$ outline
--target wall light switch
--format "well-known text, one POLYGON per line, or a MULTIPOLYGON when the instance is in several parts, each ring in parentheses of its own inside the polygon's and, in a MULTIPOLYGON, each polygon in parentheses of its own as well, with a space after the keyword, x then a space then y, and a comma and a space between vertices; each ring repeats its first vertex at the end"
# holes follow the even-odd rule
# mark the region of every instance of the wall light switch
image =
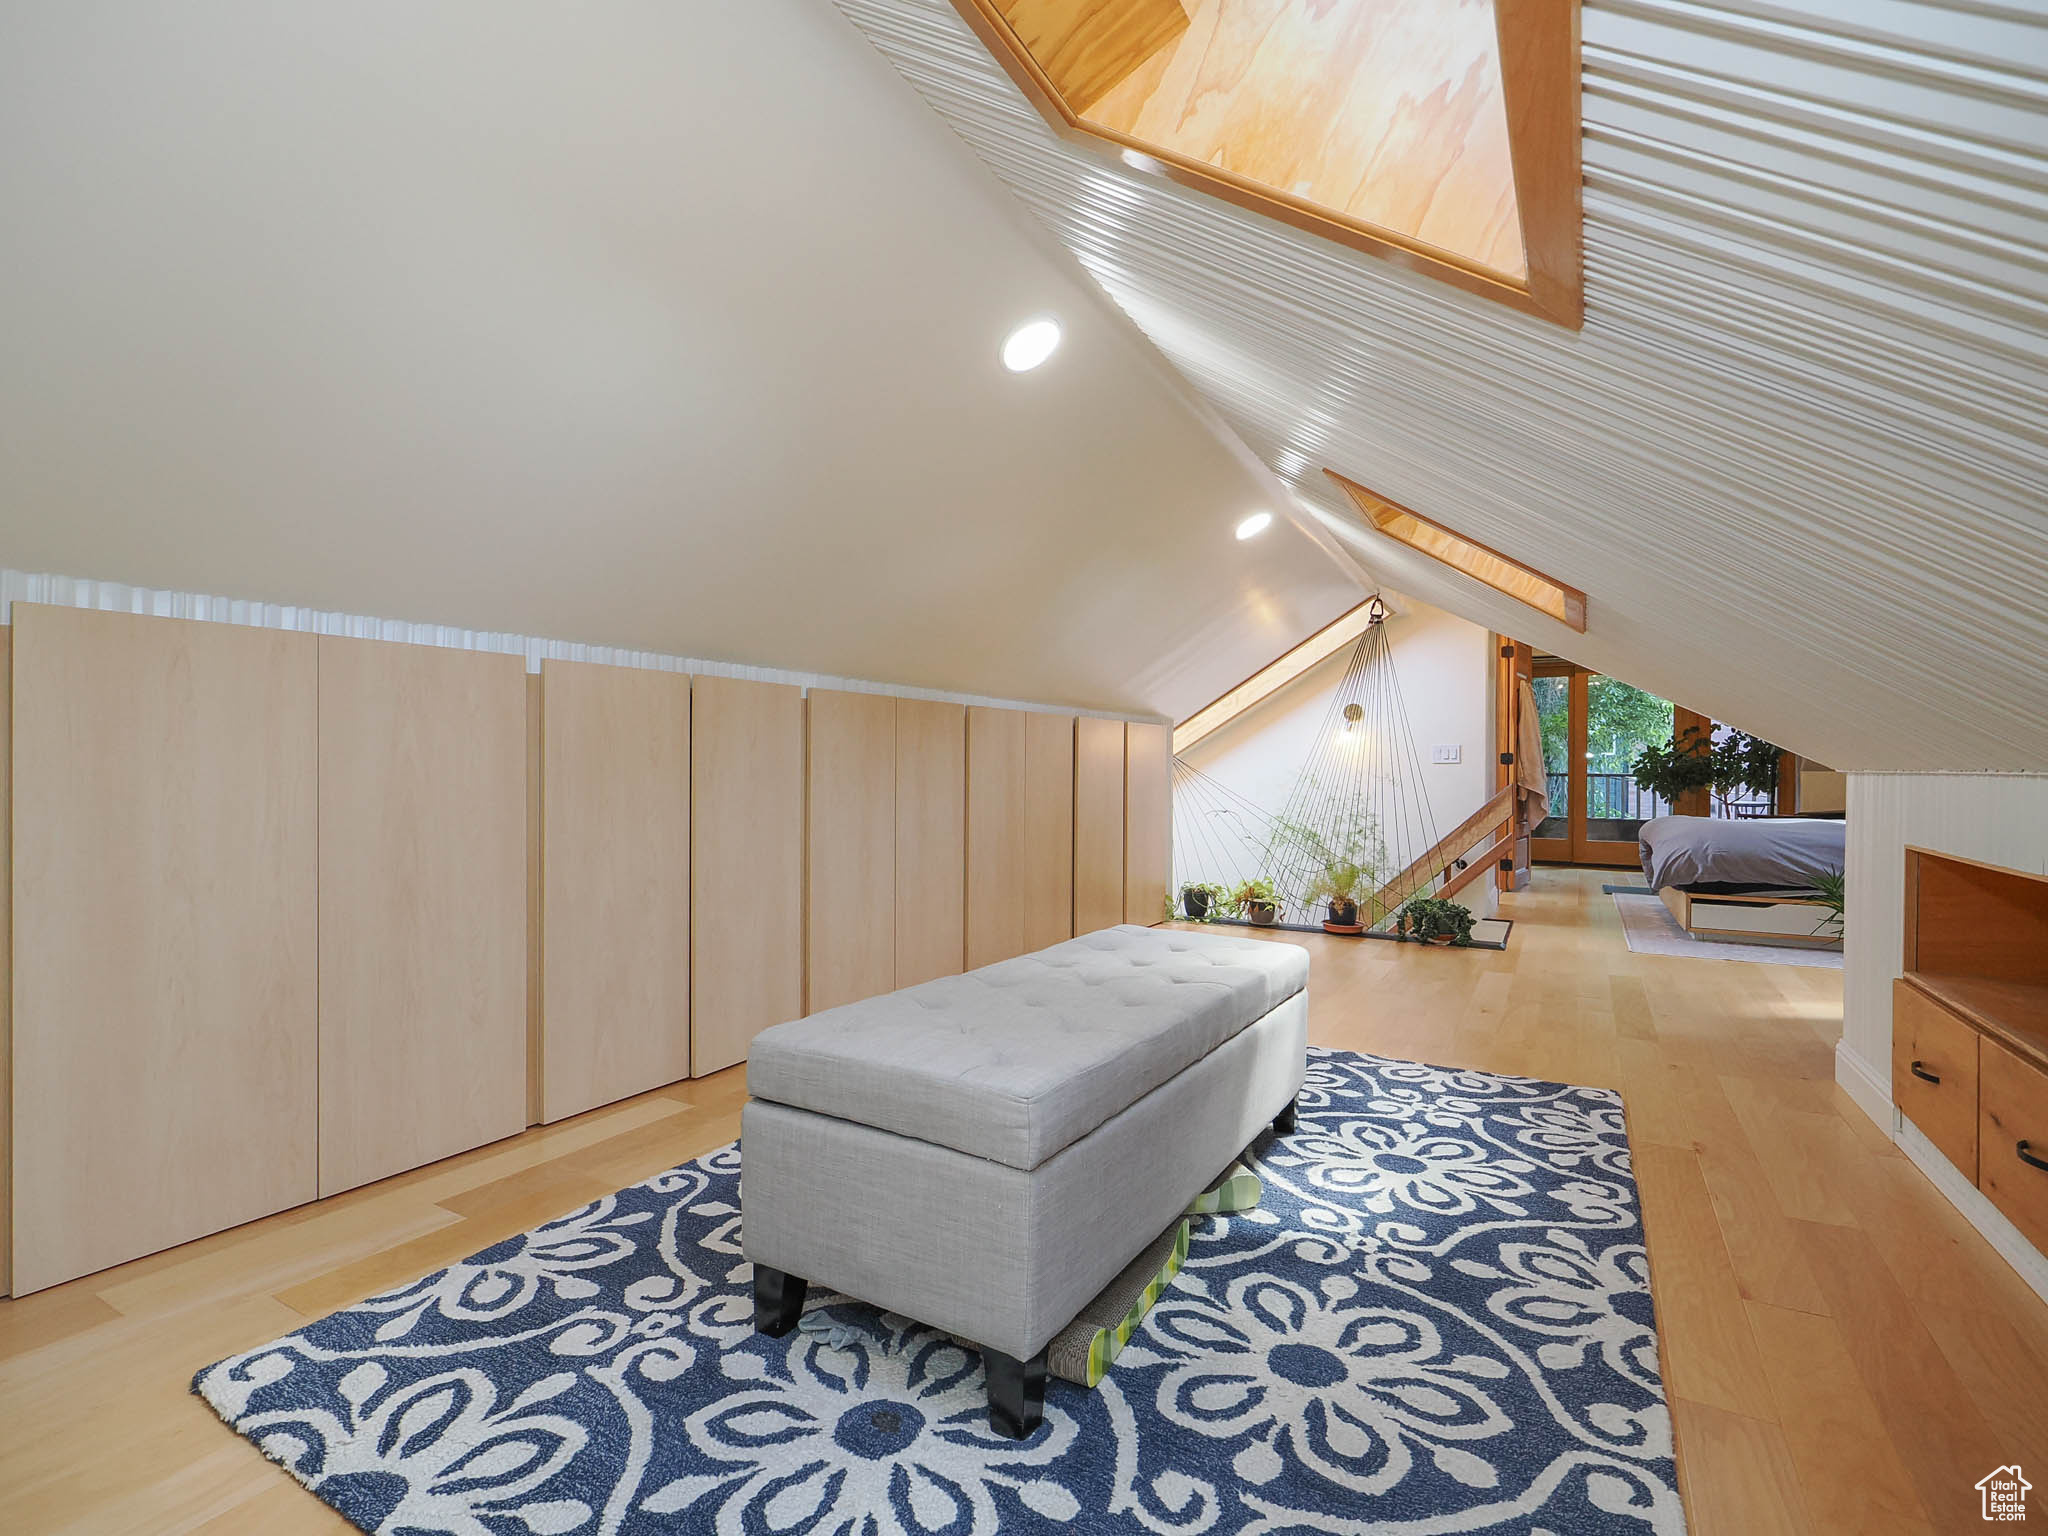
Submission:
POLYGON ((1434 745, 1431 750, 1431 763, 1436 764, 1458 764, 1461 760, 1461 746, 1456 744, 1450 745, 1434 745))

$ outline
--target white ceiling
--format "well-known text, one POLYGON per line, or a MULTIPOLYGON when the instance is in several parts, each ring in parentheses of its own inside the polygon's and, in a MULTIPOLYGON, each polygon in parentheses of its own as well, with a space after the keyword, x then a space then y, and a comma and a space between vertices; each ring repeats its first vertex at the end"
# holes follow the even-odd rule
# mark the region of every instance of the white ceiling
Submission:
POLYGON ((1319 518, 1346 533, 1392 585, 1844 768, 2042 769, 2048 758, 2048 17, 2036 4, 1900 0, 1601 0, 1584 6, 1586 328, 1575 335, 1154 178, 1054 137, 944 0, 835 0, 1319 518), (1325 465, 1589 592, 1591 625, 1581 637, 1368 532, 1320 472, 1325 465))
POLYGON ((1295 526, 1240 546, 1232 525, 1283 492, 1062 252, 823 0, 561 6, 526 0, 280 5, 254 0, 145 4, 68 0, 5 9, 0 44, 0 565, 1016 698, 1178 716, 1204 703, 1359 599, 1352 572, 1295 526), (1011 324, 1049 310, 1066 323, 1066 346, 1037 374, 1006 375, 996 349, 1011 324))

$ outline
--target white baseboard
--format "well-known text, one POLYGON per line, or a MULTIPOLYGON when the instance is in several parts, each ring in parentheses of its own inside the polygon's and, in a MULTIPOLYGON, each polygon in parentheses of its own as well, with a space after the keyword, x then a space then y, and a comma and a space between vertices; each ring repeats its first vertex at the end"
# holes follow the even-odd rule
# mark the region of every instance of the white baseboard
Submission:
POLYGON ((1955 1168, 1912 1122, 1901 1118, 1895 1140, 1903 1151, 2043 1300, 2048 1300, 2048 1257, 2044 1257, 1965 1175, 1955 1168))
POLYGON ((1835 1080, 1879 1127, 1895 1140, 1902 1121, 1891 1100, 1888 1075, 1878 1071, 1849 1047, 1846 1037, 1838 1042, 1835 1053, 1835 1080))

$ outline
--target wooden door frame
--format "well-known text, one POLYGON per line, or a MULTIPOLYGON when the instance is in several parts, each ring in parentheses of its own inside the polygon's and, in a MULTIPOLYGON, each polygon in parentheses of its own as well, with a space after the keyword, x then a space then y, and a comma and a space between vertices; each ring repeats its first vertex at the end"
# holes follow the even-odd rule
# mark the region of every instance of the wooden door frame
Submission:
MULTIPOLYGON (((1566 836, 1562 838, 1531 838, 1531 857, 1538 862, 1569 864, 1575 862, 1573 852, 1580 835, 1584 812, 1583 793, 1573 794, 1570 761, 1574 743, 1584 736, 1584 705, 1573 701, 1583 698, 1584 686, 1573 679, 1584 670, 1571 663, 1555 659, 1531 663, 1532 686, 1534 680, 1555 677, 1567 678, 1567 775, 1566 836)), ((1583 745, 1575 749, 1583 754, 1583 745)))
MULTIPOLYGON (((1589 685, 1591 677, 1602 674, 1593 669, 1558 658, 1533 664, 1534 677, 1564 677, 1568 679, 1567 800, 1567 837, 1532 839, 1532 857, 1547 863, 1614 868, 1636 868, 1638 857, 1634 841, 1596 840, 1589 837, 1589 790, 1586 766, 1589 732, 1589 685)), ((1690 714, 1674 705, 1674 722, 1690 714)))

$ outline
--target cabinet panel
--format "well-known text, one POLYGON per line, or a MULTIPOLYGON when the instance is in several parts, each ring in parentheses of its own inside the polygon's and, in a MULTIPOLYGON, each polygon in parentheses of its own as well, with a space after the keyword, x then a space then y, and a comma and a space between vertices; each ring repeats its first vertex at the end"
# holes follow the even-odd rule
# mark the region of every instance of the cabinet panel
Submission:
POLYGON ((324 635, 319 641, 319 1002, 320 1192, 327 1196, 516 1133, 526 1125, 527 1037, 527 765, 525 668, 519 656, 324 635))
POLYGON ((11 742, 11 628, 0 624, 0 1295, 11 1295, 11 1203, 8 1194, 11 1184, 11 961, 11 859, 9 843, 11 832, 10 793, 11 742))
POLYGON ((971 969, 1016 956, 1025 951, 1025 712, 974 705, 967 710, 967 798, 966 965, 971 969))
POLYGON ((14 610, 14 916, 13 1103, 14 1291, 25 1293, 313 1199, 316 1188, 316 640, 309 634, 16 603, 14 610))
POLYGON ((904 987, 962 971, 964 962, 965 893, 966 707, 937 701, 897 700, 895 922, 896 955, 895 986, 904 987))
POLYGON ((808 839, 807 1008, 813 1012, 889 992, 895 988, 896 700, 888 696, 813 689, 808 697, 808 839))
POLYGON ((1075 742, 1073 860, 1074 876, 1074 931, 1081 935, 1123 922, 1124 896, 1125 731, 1121 721, 1082 716, 1076 723, 1075 742))
POLYGON ((691 680, 684 673, 550 660, 544 663, 543 740, 543 1119, 549 1122, 689 1076, 689 891, 691 680))
POLYGON ((1993 1039, 1984 1038, 1981 1046, 1978 1186, 2037 1248, 2048 1251, 2048 1170, 2025 1161, 2030 1156, 2048 1164, 2048 1076, 1993 1039))
POLYGON ((1977 1174, 1979 1036, 1975 1030, 1904 981, 1894 981, 1892 1080, 1894 1103, 1958 1169, 1973 1180, 1977 1174))
POLYGON ((694 683, 691 816, 691 1071, 699 1077, 745 1060, 750 1041, 761 1029, 798 1017, 803 1011, 804 768, 802 695, 795 686, 701 676, 694 683))
POLYGON ((1125 876, 1124 921, 1152 926, 1163 920, 1170 871, 1169 730, 1163 725, 1130 723, 1126 725, 1125 794, 1125 876))
POLYGON ((1023 947, 1030 952, 1073 937, 1074 811, 1074 716, 1033 712, 1024 715, 1023 947))

